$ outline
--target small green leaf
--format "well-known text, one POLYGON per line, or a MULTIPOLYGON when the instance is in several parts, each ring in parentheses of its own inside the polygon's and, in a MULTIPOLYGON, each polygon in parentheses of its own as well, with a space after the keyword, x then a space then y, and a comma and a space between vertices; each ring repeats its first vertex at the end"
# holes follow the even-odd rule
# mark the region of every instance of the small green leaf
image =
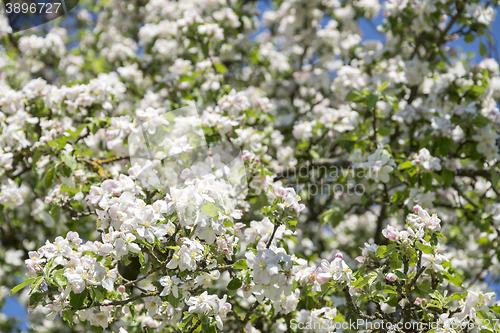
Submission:
POLYGON ((383 83, 382 83, 378 89, 377 88, 377 92, 380 92, 386 89, 386 88, 390 82, 391 81, 387 81, 383 83))
POLYGON ((313 149, 309 150, 309 152, 310 156, 314 159, 320 159, 321 157, 320 155, 316 150, 313 149))
POLYGON ((350 131, 352 132, 347 132, 342 134, 339 138, 347 141, 357 141, 359 137, 358 135, 359 133, 355 131, 350 131))
POLYGON ((360 289, 361 288, 367 284, 368 284, 372 277, 373 276, 363 276, 365 277, 360 277, 357 281, 353 282, 355 283, 351 286, 356 289, 360 289))
POLYGON ((50 210, 50 214, 53 219, 56 223, 59 222, 61 214, 61 207, 56 204, 54 204, 50 210))
POLYGON ((451 296, 446 298, 447 303, 467 297, 468 292, 461 293, 457 293, 459 292, 452 294, 451 296))
POLYGON ((56 285, 62 288, 64 288, 67 284, 67 279, 64 275, 60 274, 58 274, 54 276, 53 279, 56 285))
POLYGON ((441 176, 442 174, 442 178, 446 187, 450 187, 453 180, 454 174, 452 171, 448 170, 443 170, 441 176))
POLYGON ((222 74, 226 72, 227 71, 227 67, 221 63, 220 62, 216 62, 214 65, 217 71, 222 74))
POLYGON ((10 296, 11 296, 19 291, 25 287, 30 284, 38 278, 34 277, 28 279, 22 283, 14 287, 11 291, 10 296))
POLYGON ((31 294, 29 300, 29 304, 30 306, 34 306, 41 302, 45 297, 46 295, 43 293, 37 292, 35 292, 31 294))
POLYGON ((500 178, 500 176, 498 172, 494 169, 492 169, 491 172, 491 180, 492 186, 496 188, 498 185, 500 178))
POLYGON ((399 169, 402 170, 409 168, 412 166, 412 162, 410 161, 406 161, 400 165, 399 169))
POLYGON ((201 207, 201 211, 207 215, 213 217, 218 217, 218 208, 214 204, 207 202, 201 207))
POLYGON ((446 280, 454 284, 459 287, 461 287, 462 283, 462 280, 460 276, 455 272, 453 275, 446 271, 442 271, 442 273, 445 277, 446 280))
POLYGON ((427 245, 422 244, 421 242, 417 241, 416 243, 415 241, 416 248, 423 252, 424 253, 429 254, 433 254, 433 250, 434 251, 432 247, 427 245))
POLYGON ((351 101, 355 102, 363 100, 366 97, 358 90, 354 89, 350 91, 349 91, 345 97, 345 101, 349 102, 351 101))
POLYGON ((409 279, 407 275, 402 272, 398 270, 395 270, 394 272, 397 277, 403 280, 407 280, 409 279))
POLYGON ((77 166, 77 162, 75 158, 72 156, 66 153, 62 153, 64 154, 61 154, 61 159, 71 170, 75 170, 77 166))
POLYGON ((432 187, 432 177, 430 173, 425 172, 425 173, 422 174, 422 181, 424 185, 426 190, 430 190, 432 187))
POLYGON ((485 44, 482 42, 480 42, 480 45, 479 50, 480 54, 482 57, 486 56, 487 52, 487 48, 485 44))
POLYGON ((236 269, 248 269, 248 267, 247 263, 245 259, 241 259, 237 261, 236 261, 233 266, 236 269))
POLYGON ((45 180, 45 187, 48 188, 51 186, 55 178, 56 172, 56 166, 53 166, 53 167, 49 169, 46 175, 45 180))
POLYGON ((466 43, 470 43, 474 41, 475 39, 475 35, 471 33, 467 33, 469 34, 465 35, 464 40, 466 43))
POLYGON ((376 253, 377 257, 382 257, 384 256, 387 249, 387 246, 383 245, 378 247, 376 253))
POLYGON ((242 283, 242 281, 240 279, 236 278, 229 282, 229 283, 227 287, 230 290, 236 290, 241 287, 242 283))
POLYGON ((167 297, 168 302, 174 307, 177 308, 180 302, 180 298, 176 298, 173 294, 174 293, 170 293, 167 297))
POLYGON ((88 291, 89 290, 85 289, 81 292, 82 293, 76 294, 72 291, 70 294, 70 303, 73 308, 73 309, 78 310, 82 307, 87 297, 88 291))
POLYGON ((286 223, 286 224, 288 228, 289 229, 294 232, 295 232, 297 224, 297 220, 293 219, 292 220, 288 220, 286 223))
POLYGON ((387 127, 380 127, 377 129, 377 133, 381 135, 382 136, 387 136, 391 134, 391 128, 387 127))
POLYGON ((371 110, 374 109, 378 100, 378 96, 374 94, 369 94, 367 98, 367 108, 371 110))
POLYGON ((94 296, 95 300, 99 301, 100 302, 104 301, 105 297, 103 293, 99 290, 98 289, 94 289, 94 296))

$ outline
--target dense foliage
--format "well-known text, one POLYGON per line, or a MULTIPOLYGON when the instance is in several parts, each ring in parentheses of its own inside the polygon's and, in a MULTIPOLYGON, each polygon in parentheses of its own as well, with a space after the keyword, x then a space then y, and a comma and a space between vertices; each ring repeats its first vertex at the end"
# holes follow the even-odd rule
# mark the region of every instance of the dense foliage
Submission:
MULTIPOLYGON (((500 204, 499 199, 500 67, 491 54, 491 23, 495 18, 497 1, 425 0, 292 0, 265 2, 230 0, 165 0, 103 1, 81 0, 77 8, 50 24, 13 35, 4 17, 0 23, 2 41, 0 60, 0 301, 13 293, 29 310, 29 329, 33 332, 289 332, 370 331, 381 327, 390 332, 500 332, 500 307, 489 287, 500 275, 500 204), (381 13, 385 19, 377 28, 382 40, 363 40, 359 22, 373 19, 381 13), (479 40, 480 62, 448 45, 459 38, 469 42, 479 40)), ((16 332, 15 319, 0 314, 0 332, 16 332)))

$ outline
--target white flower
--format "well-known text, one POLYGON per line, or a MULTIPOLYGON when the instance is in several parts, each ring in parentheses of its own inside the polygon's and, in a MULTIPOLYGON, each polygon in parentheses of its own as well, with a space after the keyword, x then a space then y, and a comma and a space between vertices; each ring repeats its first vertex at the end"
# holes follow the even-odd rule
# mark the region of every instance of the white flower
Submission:
POLYGON ((168 262, 166 267, 170 269, 174 269, 178 267, 182 271, 186 270, 195 271, 197 266, 196 262, 203 258, 204 248, 198 241, 194 240, 184 239, 184 242, 179 251, 178 251, 173 255, 172 259, 168 262))
POLYGON ((367 160, 364 164, 364 166, 369 168, 369 177, 377 182, 381 181, 384 183, 390 182, 390 174, 394 169, 395 164, 393 160, 388 156, 388 152, 379 147, 374 153, 368 156, 367 160))
POLYGON ((161 296, 168 296, 171 292, 175 298, 179 297, 178 288, 177 284, 178 285, 182 281, 175 275, 171 277, 169 276, 165 276, 161 278, 160 278, 159 282, 164 288, 160 295, 161 296))
POLYGON ((442 261, 447 261, 447 260, 443 255, 439 254, 434 255, 430 254, 424 254, 426 253, 422 254, 422 265, 425 267, 431 268, 434 270, 438 271, 442 271, 443 269, 444 268, 440 265, 444 262, 442 261))
POLYGON ((419 152, 419 153, 414 155, 414 160, 412 161, 412 165, 421 165, 426 169, 432 172, 433 170, 440 171, 441 169, 440 158, 431 156, 429 151, 425 148, 422 148, 419 152))
POLYGON ((407 220, 412 223, 414 227, 418 229, 422 228, 431 230, 432 231, 440 231, 441 229, 440 220, 435 213, 431 216, 428 212, 418 205, 416 205, 413 209, 416 214, 410 214, 407 216, 407 220))
POLYGON ((144 301, 144 306, 146 310, 147 310, 149 315, 153 317, 154 316, 157 314, 159 308, 162 304, 161 298, 157 296, 154 296, 150 297, 146 297, 144 301))
POLYGON ((216 295, 208 295, 207 290, 200 295, 191 297, 185 302, 189 307, 189 312, 198 312, 202 313, 207 314, 216 307, 216 303, 218 299, 216 295))
POLYGON ((126 255, 130 252, 135 253, 137 253, 141 251, 141 249, 138 244, 134 242, 137 238, 131 233, 122 233, 118 239, 117 238, 114 244, 116 256, 120 258, 121 257, 126 255))
POLYGON ((258 284, 268 285, 275 281, 274 277, 278 274, 280 268, 278 264, 279 260, 279 256, 275 252, 270 249, 264 249, 258 251, 256 256, 253 252, 247 252, 245 255, 247 259, 247 263, 249 267, 253 270, 252 274, 254 281, 258 284))

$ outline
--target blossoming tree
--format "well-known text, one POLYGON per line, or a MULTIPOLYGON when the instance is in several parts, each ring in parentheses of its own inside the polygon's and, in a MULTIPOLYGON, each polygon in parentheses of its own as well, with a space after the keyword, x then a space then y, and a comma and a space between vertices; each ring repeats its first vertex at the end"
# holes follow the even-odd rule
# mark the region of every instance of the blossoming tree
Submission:
MULTIPOLYGON (((0 303, 12 294, 28 307, 31 332, 289 332, 376 331, 377 326, 392 332, 499 332, 500 307, 490 289, 500 274, 499 131, 500 68, 493 56, 491 29, 498 1, 424 0, 289 0, 268 2, 213 0, 170 1, 166 0, 106 1, 81 0, 77 8, 41 28, 12 34, 5 17, 0 23, 3 40, 0 58, 0 303), (384 19, 377 28, 381 40, 363 40, 359 22, 382 14, 384 19), (449 45, 459 38, 468 42, 479 41, 480 63, 449 45)), ((16 319, 0 315, 0 331, 15 332, 16 319)))

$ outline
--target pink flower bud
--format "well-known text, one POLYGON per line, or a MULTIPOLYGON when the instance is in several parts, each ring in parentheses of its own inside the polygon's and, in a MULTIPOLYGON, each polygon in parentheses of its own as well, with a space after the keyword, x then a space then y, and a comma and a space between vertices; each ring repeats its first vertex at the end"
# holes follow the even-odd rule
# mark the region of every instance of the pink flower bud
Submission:
POLYGON ((389 281, 394 281, 398 278, 397 277, 396 275, 392 273, 388 273, 386 276, 386 279, 389 281))
POLYGON ((426 302, 426 299, 424 298, 420 298, 418 296, 414 302, 415 305, 420 305, 425 302, 426 302))
POLYGON ((388 239, 394 241, 398 238, 399 234, 399 231, 395 228, 389 225, 387 228, 382 231, 382 234, 388 239))
POLYGON ((122 293, 125 292, 126 289, 124 285, 120 285, 118 288, 118 291, 122 293))
POLYGON ((358 262, 362 263, 365 262, 365 258, 363 256, 359 256, 355 258, 358 262))
POLYGON ((258 157, 256 157, 255 160, 256 162, 260 162, 260 158, 258 157))
POLYGON ((343 259, 343 255, 340 253, 336 253, 335 256, 335 258, 343 259))

